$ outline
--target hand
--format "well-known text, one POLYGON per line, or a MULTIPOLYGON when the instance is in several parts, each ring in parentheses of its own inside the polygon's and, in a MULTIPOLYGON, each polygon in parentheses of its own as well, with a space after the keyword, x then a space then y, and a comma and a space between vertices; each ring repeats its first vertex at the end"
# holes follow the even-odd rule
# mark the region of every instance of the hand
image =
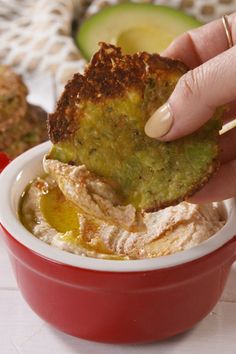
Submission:
MULTIPOLYGON (((209 120, 217 107, 225 104, 229 104, 229 111, 223 116, 223 121, 227 122, 236 117, 236 45, 229 49, 226 34, 221 20, 217 20, 213 22, 184 34, 175 40, 165 51, 162 55, 178 59, 184 62, 191 70, 186 73, 179 81, 174 91, 167 102, 155 112, 146 124, 145 131, 148 136, 164 141, 170 141, 189 134, 197 129, 209 120)), ((231 130, 220 136, 220 144, 221 152, 220 156, 221 166, 219 170, 201 190, 188 200, 195 203, 202 203, 222 200, 236 195, 236 127, 231 130)), ((231 29, 233 43, 236 44, 236 12, 228 17, 228 21, 231 29)))

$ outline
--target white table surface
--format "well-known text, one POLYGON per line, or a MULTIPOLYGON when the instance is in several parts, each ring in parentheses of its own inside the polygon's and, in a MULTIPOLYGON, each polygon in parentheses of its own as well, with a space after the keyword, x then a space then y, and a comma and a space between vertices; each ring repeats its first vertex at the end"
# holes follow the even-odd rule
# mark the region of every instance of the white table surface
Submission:
POLYGON ((160 354, 164 353, 171 354, 236 354, 236 262, 233 266, 223 295, 211 314, 210 314, 190 331, 165 341, 157 343, 145 345, 109 345, 91 342, 72 337, 56 330, 42 320, 31 310, 22 297, 18 289, 12 273, 6 250, 0 235, 0 354, 108 354, 130 354, 134 353, 143 354, 160 354))

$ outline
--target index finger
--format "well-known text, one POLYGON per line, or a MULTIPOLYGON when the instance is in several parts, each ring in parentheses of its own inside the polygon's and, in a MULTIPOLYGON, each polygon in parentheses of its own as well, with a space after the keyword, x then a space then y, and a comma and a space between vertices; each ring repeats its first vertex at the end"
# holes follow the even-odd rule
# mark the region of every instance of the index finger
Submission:
MULTIPOLYGON (((181 60, 191 69, 196 67, 228 49, 228 43, 222 20, 223 19, 219 19, 193 30, 191 30, 185 33, 172 42, 168 48, 161 55, 166 56, 181 60)), ((236 12, 227 17, 231 32, 232 36, 233 44, 236 44, 236 12)))

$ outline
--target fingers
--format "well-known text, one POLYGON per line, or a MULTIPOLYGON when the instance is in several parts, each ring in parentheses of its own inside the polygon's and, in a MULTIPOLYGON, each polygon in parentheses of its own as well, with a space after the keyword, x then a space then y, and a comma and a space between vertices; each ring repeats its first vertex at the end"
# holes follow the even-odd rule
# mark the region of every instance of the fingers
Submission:
POLYGON ((234 128, 221 136, 220 137, 220 162, 224 164, 234 159, 236 159, 236 128, 234 128))
MULTIPOLYGON (((219 19, 203 26, 199 28, 192 30, 182 35, 175 40, 161 55, 178 59, 184 62, 189 68, 193 68, 203 63, 219 54, 224 51, 228 49, 228 44, 227 39, 223 25, 222 21, 223 20, 219 19)), ((231 14, 233 15, 228 16, 228 20, 231 30, 233 41, 233 43, 236 43, 236 14, 231 14)))
POLYGON ((196 68, 186 73, 178 82, 174 90, 167 103, 161 107, 154 113, 145 126, 145 131, 148 136, 164 141, 170 141, 189 134, 202 126, 213 114, 217 107, 236 100, 236 80, 232 79, 236 77, 236 46, 224 52, 196 68))
POLYGON ((192 197, 188 199, 188 202, 195 203, 207 203, 215 201, 219 201, 227 199, 236 196, 236 159, 230 162, 221 166, 219 170, 202 189, 198 192, 192 197))

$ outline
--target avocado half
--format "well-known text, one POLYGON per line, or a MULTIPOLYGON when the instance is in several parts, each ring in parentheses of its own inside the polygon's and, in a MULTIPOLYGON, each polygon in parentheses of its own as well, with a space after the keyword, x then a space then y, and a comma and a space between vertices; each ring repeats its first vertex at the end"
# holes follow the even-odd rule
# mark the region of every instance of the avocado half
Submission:
POLYGON ((150 53, 160 53, 171 43, 173 39, 192 28, 202 25, 198 20, 178 10, 164 6, 149 4, 125 3, 106 7, 97 13, 83 22, 76 36, 76 42, 85 58, 89 60, 98 49, 98 42, 102 41, 119 46, 125 54, 133 54, 140 51, 146 51, 150 53))

